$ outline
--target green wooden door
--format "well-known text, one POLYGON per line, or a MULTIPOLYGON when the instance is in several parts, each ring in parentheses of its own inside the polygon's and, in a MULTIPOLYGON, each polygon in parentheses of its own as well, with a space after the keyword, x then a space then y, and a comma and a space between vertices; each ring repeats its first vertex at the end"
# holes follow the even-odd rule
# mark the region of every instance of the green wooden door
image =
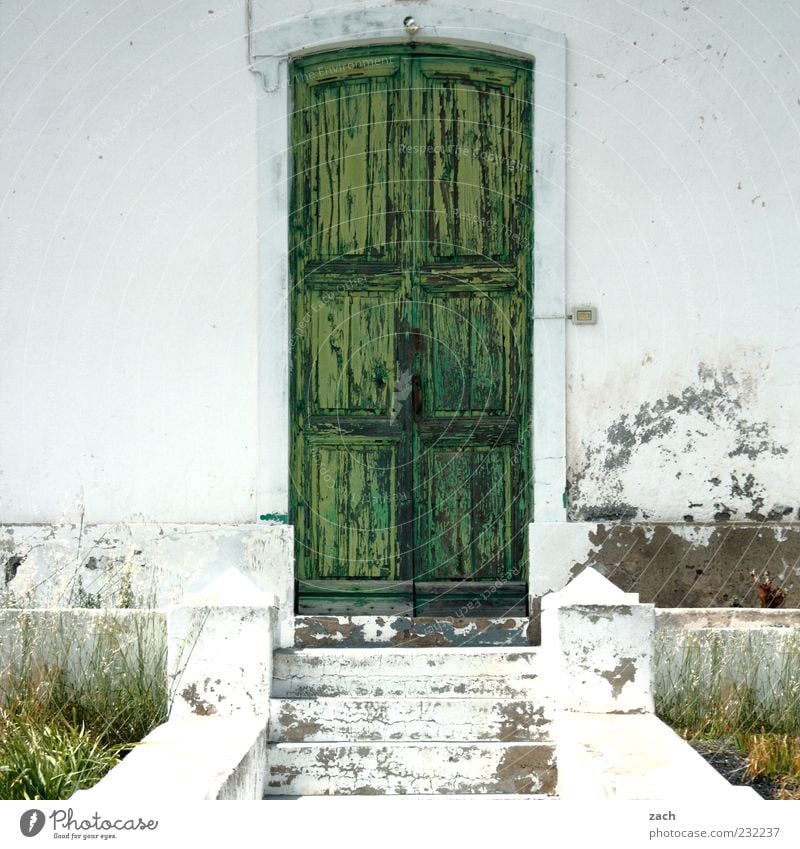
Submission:
POLYGON ((424 47, 393 46, 380 49, 319 54, 292 63, 291 273, 292 277, 291 517, 295 530, 299 612, 441 614, 467 616, 525 612, 529 499, 531 252, 531 66, 523 61, 424 47))

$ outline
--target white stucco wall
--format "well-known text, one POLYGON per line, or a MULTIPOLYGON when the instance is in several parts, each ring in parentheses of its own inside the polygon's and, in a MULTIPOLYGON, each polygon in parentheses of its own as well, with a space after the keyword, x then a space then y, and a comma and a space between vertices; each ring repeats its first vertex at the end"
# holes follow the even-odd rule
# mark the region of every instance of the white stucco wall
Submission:
POLYGON ((256 201, 255 82, 247 67, 246 10, 237 3, 210 16, 214 3, 186 2, 39 4, 12 1, 3 4, 0 49, 0 109, 5 116, 0 152, 2 215, 0 325, 3 341, 0 395, 5 401, 0 432, 0 515, 5 522, 53 521, 77 499, 85 503, 86 521, 141 519, 224 521, 255 518, 256 412, 256 201))
MULTIPOLYGON (((12 118, 0 132, 0 191, 3 219, 0 246, 0 398, 0 521, 53 522, 78 499, 88 521, 250 522, 270 505, 256 505, 257 471, 257 79, 248 71, 245 2, 164 4, 151 0, 111 7, 96 0, 59 7, 9 0, 0 11, 0 109, 12 118)), ((567 302, 596 304, 601 319, 595 327, 567 327, 567 444, 573 517, 591 520, 621 517, 670 521, 768 516, 796 519, 800 444, 790 424, 800 416, 800 348, 793 322, 800 317, 798 216, 800 88, 800 17, 786 4, 763 0, 747 4, 722 0, 491 2, 470 5, 523 18, 567 36, 567 302)), ((254 0, 261 25, 343 4, 307 0, 299 7, 254 0)), ((412 13, 423 27, 429 3, 397 3, 398 20, 412 13)))

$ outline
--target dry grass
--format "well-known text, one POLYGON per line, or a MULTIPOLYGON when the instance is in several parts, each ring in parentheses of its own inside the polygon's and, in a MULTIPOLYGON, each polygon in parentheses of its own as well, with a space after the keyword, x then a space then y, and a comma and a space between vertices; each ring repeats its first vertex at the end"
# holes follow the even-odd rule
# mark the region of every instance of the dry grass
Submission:
POLYGON ((747 756, 748 763, 747 772, 754 777, 761 776, 779 781, 782 785, 779 798, 790 799, 800 799, 800 735, 762 733, 750 735, 744 742, 743 750, 747 756))
POLYGON ((752 778, 764 778, 780 783, 779 799, 800 799, 800 640, 788 638, 776 631, 773 644, 761 637, 757 640, 745 634, 735 643, 729 635, 699 632, 683 635, 679 644, 656 641, 656 714, 688 740, 725 740, 747 758, 747 774, 752 778))
POLYGON ((62 627, 54 626, 52 634, 23 633, 12 665, 0 674, 0 799, 66 799, 79 789, 93 785, 139 740, 166 719, 168 702, 164 658, 154 653, 147 619, 134 627, 143 629, 132 638, 111 615, 89 640, 78 641, 72 620, 62 620, 62 627), (47 660, 42 657, 41 646, 47 645, 47 660))

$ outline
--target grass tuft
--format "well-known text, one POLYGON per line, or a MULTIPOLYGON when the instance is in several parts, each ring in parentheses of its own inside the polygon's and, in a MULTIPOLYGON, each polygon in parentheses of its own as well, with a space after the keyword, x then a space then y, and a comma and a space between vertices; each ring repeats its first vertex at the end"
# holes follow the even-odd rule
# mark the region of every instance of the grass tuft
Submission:
POLYGON ((168 701, 164 649, 153 612, 145 612, 122 623, 114 614, 98 615, 91 619, 79 612, 49 617, 21 616, 12 659, 0 674, 0 799, 66 799, 76 791, 93 785, 138 742, 167 717, 168 701))
POLYGON ((747 758, 747 773, 752 778, 767 778, 780 783, 779 798, 800 799, 800 638, 791 632, 767 629, 751 633, 728 629, 716 631, 692 631, 679 634, 659 634, 655 644, 655 695, 657 715, 688 740, 727 740, 747 758))

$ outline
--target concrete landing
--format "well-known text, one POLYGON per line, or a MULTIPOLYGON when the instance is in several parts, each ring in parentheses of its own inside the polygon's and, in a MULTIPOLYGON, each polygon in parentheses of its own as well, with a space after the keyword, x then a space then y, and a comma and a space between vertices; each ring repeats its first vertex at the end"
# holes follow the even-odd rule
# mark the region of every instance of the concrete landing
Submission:
POLYGON ((474 618, 387 616, 296 616, 295 621, 295 647, 300 648, 319 648, 396 647, 413 648, 440 647, 531 646, 539 643, 538 620, 518 617, 474 618))

